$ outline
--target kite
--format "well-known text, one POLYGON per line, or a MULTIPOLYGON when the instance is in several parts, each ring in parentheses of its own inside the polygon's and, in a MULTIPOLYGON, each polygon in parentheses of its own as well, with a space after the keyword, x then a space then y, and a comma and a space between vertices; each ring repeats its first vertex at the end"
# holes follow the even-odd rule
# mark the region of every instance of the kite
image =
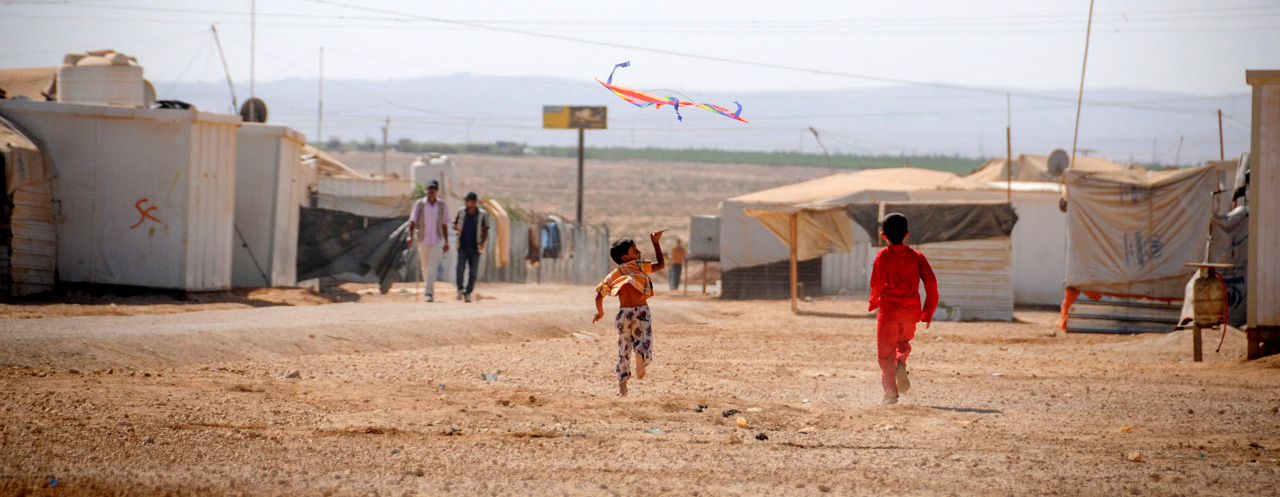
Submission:
POLYGON ((744 123, 749 122, 740 117, 742 105, 735 101, 737 111, 730 111, 723 107, 713 104, 698 103, 669 96, 662 97, 646 92, 612 84, 613 75, 617 68, 630 66, 630 61, 615 65, 609 76, 607 81, 600 81, 597 77, 595 80, 627 102, 642 108, 652 106, 659 108, 663 105, 671 105, 676 112, 678 120, 684 120, 679 111, 679 107, 698 107, 744 123))

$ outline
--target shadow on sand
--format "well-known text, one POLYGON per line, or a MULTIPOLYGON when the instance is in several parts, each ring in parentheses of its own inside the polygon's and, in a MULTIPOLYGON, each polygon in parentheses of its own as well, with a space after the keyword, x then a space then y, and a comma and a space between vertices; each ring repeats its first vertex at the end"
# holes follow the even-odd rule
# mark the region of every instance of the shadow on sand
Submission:
POLYGON ((955 412, 966 413, 991 414, 1003 414, 1001 410, 989 409, 963 408, 955 407, 928 406, 933 409, 955 412))
POLYGON ((849 319, 875 319, 876 315, 872 313, 866 314, 838 313, 829 312, 811 311, 799 310, 794 313, 799 316, 806 316, 849 319))

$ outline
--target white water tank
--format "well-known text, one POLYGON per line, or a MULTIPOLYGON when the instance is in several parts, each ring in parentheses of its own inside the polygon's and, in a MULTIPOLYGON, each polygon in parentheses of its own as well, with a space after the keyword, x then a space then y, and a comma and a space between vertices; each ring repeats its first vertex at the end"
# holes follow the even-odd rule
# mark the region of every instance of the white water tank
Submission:
POLYGON ((133 58, 112 50, 96 50, 81 54, 67 54, 57 74, 57 101, 62 102, 143 107, 147 105, 146 84, 143 78, 143 70, 133 58))
POLYGON ((459 193, 454 191, 452 181, 455 175, 455 166, 447 155, 432 154, 428 157, 418 156, 411 165, 411 172, 414 183, 425 186, 433 179, 440 183, 439 195, 443 197, 460 197, 459 193))

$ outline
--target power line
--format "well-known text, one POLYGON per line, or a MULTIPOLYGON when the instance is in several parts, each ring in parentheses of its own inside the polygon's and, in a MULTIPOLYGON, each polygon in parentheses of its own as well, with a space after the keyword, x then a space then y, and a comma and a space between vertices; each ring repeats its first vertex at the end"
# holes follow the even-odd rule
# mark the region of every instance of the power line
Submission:
MULTIPOLYGON (((356 5, 330 0, 307 0, 314 3, 344 7, 357 10, 408 17, 451 25, 459 25, 488 30, 583 44, 648 52, 695 59, 821 75, 897 84, 941 88, 991 94, 1010 95, 1035 99, 1066 102, 1074 102, 1074 99, 1024 92, 1015 92, 1007 90, 955 84, 904 79, 800 67, 781 64, 758 62, 741 59, 697 54, 692 53, 572 37, 483 24, 474 22, 425 16, 385 9, 356 5)), ((1135 108, 1142 108, 1138 106, 1101 102, 1089 102, 1093 106, 1117 106, 1135 108)))

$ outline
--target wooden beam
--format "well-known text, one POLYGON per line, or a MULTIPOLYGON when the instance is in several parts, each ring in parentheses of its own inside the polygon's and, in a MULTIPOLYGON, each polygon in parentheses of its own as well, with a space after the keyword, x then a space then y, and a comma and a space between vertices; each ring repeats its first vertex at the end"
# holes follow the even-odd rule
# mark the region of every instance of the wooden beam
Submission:
POLYGON ((798 312, 798 274, 797 263, 798 217, 798 212, 793 212, 790 216, 790 238, 789 242, 790 262, 790 282, 791 308, 793 312, 798 312))

